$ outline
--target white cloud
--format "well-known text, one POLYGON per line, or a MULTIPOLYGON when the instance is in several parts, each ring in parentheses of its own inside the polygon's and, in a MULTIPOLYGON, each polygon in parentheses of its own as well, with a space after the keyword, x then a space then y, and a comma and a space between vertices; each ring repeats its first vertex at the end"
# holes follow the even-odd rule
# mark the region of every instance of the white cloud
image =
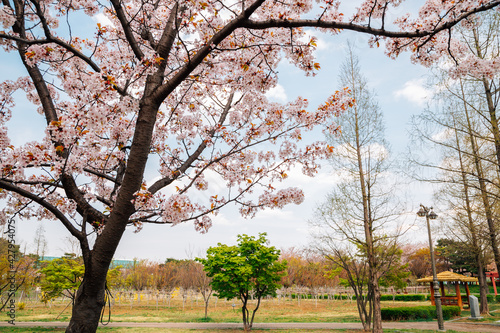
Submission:
POLYGON ((277 84, 277 85, 269 90, 266 94, 267 98, 268 98, 277 102, 286 103, 288 99, 286 92, 283 86, 279 84, 277 84))
POLYGON ((309 31, 306 31, 304 36, 299 39, 303 42, 308 43, 313 37, 315 38, 316 46, 316 51, 331 51, 333 47, 334 48, 338 48, 340 47, 335 44, 331 42, 330 42, 326 39, 321 37, 321 34, 317 33, 318 32, 313 30, 309 31))
POLYGON ((233 217, 229 217, 223 213, 219 213, 217 216, 213 217, 211 217, 214 225, 229 226, 233 226, 237 224, 238 219, 236 219, 233 217))
POLYGON ((114 25, 112 21, 102 13, 98 13, 98 14, 92 17, 92 19, 103 26, 109 26, 114 27, 114 25))
MULTIPOLYGON (((386 147, 378 143, 374 143, 367 146, 363 146, 361 153, 364 158, 370 157, 376 159, 382 160, 388 158, 389 152, 386 147)), ((345 143, 335 147, 336 154, 343 157, 355 158, 357 153, 353 146, 345 143)))
POLYGON ((432 97, 433 93, 429 90, 424 87, 425 79, 416 79, 405 82, 403 88, 398 90, 394 92, 394 96, 398 98, 402 97, 421 106, 432 97))
POLYGON ((291 220, 295 218, 295 213, 291 210, 293 209, 275 209, 267 208, 262 211, 259 211, 256 216, 256 220, 270 221, 285 220, 291 220))
POLYGON ((450 129, 445 129, 433 135, 432 138, 435 141, 439 142, 443 142, 450 138, 455 133, 450 129))
POLYGON ((323 50, 330 51, 334 46, 335 48, 335 44, 327 41, 326 39, 317 36, 316 34, 317 42, 316 40, 317 46, 316 50, 319 51, 325 51, 323 50))
POLYGON ((363 156, 367 157, 369 156, 372 158, 376 158, 380 160, 386 159, 388 157, 389 153, 386 147, 378 143, 374 143, 363 149, 362 152, 363 156))

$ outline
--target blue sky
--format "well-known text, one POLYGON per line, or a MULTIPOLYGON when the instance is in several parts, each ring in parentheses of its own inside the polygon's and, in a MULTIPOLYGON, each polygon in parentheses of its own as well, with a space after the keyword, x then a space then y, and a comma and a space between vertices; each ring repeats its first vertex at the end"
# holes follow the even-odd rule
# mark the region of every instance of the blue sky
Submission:
MULTIPOLYGON (((355 52, 359 58, 362 71, 370 87, 376 93, 380 107, 385 116, 386 126, 386 137, 392 148, 394 154, 403 154, 408 144, 408 125, 410 117, 421 112, 430 93, 424 86, 427 69, 410 63, 409 54, 404 54, 395 61, 384 55, 384 48, 374 49, 369 47, 367 41, 368 37, 360 34, 345 32, 337 36, 319 34, 318 48, 315 54, 322 68, 316 77, 305 77, 302 72, 284 61, 279 68, 279 87, 270 95, 279 102, 291 101, 299 96, 309 99, 311 109, 323 102, 331 93, 340 88, 337 82, 340 65, 346 55, 347 40, 356 44, 355 52)), ((167 257, 182 258, 202 255, 207 248, 218 243, 235 243, 237 235, 243 233, 255 235, 260 232, 267 232, 272 245, 281 248, 298 247, 305 246, 309 241, 307 221, 312 218, 314 207, 322 201, 335 183, 331 168, 326 163, 316 178, 308 178, 298 172, 290 173, 288 181, 289 186, 300 186, 307 197, 301 206, 290 205, 281 210, 268 210, 258 213, 255 219, 249 220, 239 217, 236 207, 224 210, 214 220, 214 225, 207 234, 198 234, 191 223, 174 226, 145 225, 141 232, 135 234, 132 228, 126 232, 116 254, 116 259, 130 259, 135 258, 162 261, 167 257)), ((30 122, 26 123, 26 116, 21 112, 13 116, 9 131, 15 136, 15 141, 33 140, 42 133, 44 121, 41 116, 35 119, 30 115, 30 122)), ((47 255, 57 256, 71 249, 70 243, 65 240, 70 235, 57 221, 44 221, 45 235, 48 241, 47 255)), ((17 226, 17 242, 31 251, 35 231, 40 222, 36 221, 21 221, 17 226)), ((20 71, 24 72, 20 64, 1 53, 0 72, 0 79, 14 78, 20 71)), ((416 185, 410 198, 410 208, 416 211, 420 202, 430 205, 432 194, 429 187, 416 185)), ((410 238, 421 242, 426 241, 426 237, 423 220, 420 226, 411 231, 410 238)), ((18 107, 19 111, 31 109, 29 104, 20 100, 18 107)), ((413 214, 409 219, 412 223, 417 215, 413 214)))
MULTIPOLYGON (((411 64, 407 54, 396 60, 392 60, 384 55, 383 48, 373 49, 368 46, 366 37, 361 37, 350 32, 336 36, 321 35, 318 45, 317 58, 322 68, 316 77, 305 77, 303 73, 290 64, 284 63, 279 66, 279 88, 271 94, 279 102, 291 101, 299 96, 309 99, 311 108, 320 104, 333 92, 341 88, 338 83, 339 68, 346 55, 347 40, 356 41, 356 52, 360 59, 360 65, 370 87, 375 91, 386 121, 386 137, 392 148, 394 154, 404 154, 408 143, 409 117, 422 111, 431 92, 425 89, 426 68, 411 64)), ((134 255, 140 258, 150 258, 161 260, 169 256, 180 258, 191 255, 199 256, 209 247, 220 243, 236 243, 236 235, 243 233, 255 235, 260 232, 267 232, 272 245, 279 248, 300 247, 307 245, 309 238, 307 221, 312 218, 315 206, 322 202, 336 182, 333 169, 326 163, 315 178, 306 177, 299 172, 291 173, 287 181, 290 186, 298 186, 303 189, 306 197, 304 202, 300 206, 290 205, 281 210, 268 210, 258 213, 254 219, 249 220, 239 217, 236 210, 223 210, 214 221, 214 225, 207 234, 201 235, 195 232, 191 224, 178 225, 174 227, 154 226, 146 226, 139 234, 127 233, 118 249, 117 257, 130 258, 134 255)), ((417 211, 421 200, 425 204, 432 199, 432 193, 428 187, 415 184, 408 208, 417 211)), ((426 236, 423 222, 418 224, 422 227, 416 227, 408 234, 412 241, 425 242, 426 236)), ((416 214, 409 217, 409 222, 414 222, 416 214)))

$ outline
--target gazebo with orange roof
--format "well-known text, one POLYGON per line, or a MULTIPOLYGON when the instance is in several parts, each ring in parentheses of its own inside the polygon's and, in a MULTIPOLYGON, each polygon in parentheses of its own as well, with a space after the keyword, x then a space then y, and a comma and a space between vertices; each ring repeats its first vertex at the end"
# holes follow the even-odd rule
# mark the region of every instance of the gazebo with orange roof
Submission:
MULTIPOLYGON (((445 271, 437 274, 437 279, 440 285, 441 297, 441 301, 442 305, 458 305, 461 309, 465 304, 469 305, 469 297, 470 293, 468 283, 476 282, 477 284, 478 279, 474 277, 469 277, 456 273, 448 271, 445 271), (455 285, 456 295, 454 296, 445 296, 444 282, 451 282, 455 285), (465 283, 467 298, 465 302, 463 302, 460 293, 459 283, 461 282, 465 283)), ((433 276, 418 279, 417 282, 422 283, 430 282, 431 300, 432 305, 435 305, 434 295, 433 280, 433 276)))

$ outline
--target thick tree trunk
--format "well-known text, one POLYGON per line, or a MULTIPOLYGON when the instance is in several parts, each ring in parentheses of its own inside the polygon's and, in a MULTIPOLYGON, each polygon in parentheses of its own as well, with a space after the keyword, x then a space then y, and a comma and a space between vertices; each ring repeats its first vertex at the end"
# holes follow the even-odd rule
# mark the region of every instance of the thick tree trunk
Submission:
POLYGON ((380 301, 381 297, 380 289, 378 283, 377 276, 373 276, 371 284, 372 284, 373 296, 373 304, 372 302, 373 310, 372 314, 373 332, 376 333, 382 333, 383 331, 382 326, 381 309, 381 305, 380 301))
POLYGON ((107 274, 117 243, 108 242, 108 246, 114 249, 106 256, 102 255, 101 242, 96 242, 97 249, 89 252, 88 248, 82 247, 85 268, 85 272, 83 280, 76 294, 75 301, 73 307, 71 320, 66 330, 67 333, 92 333, 96 332, 99 322, 102 310, 105 305, 105 296, 106 280, 107 274), (98 257, 100 260, 96 260, 98 257))
MULTIPOLYGON (((493 134, 494 138, 496 154, 499 170, 500 168, 500 133, 498 124, 498 120, 496 116, 496 108, 493 102, 493 98, 489 83, 486 78, 483 78, 483 83, 487 99, 488 109, 490 117, 491 130, 493 134)), ((497 269, 500 269, 500 253, 498 244, 497 237, 498 232, 495 225, 492 221, 488 220, 488 225, 490 237, 490 241, 493 253, 494 259, 497 269)))
POLYGON ((88 283, 84 280, 79 288, 72 311, 72 316, 69 325, 66 330, 66 333, 95 333, 97 329, 102 309, 105 303, 105 291, 104 282, 100 288, 97 284, 88 283))
MULTIPOLYGON (((485 76, 483 76, 482 81, 490 118, 491 131, 493 135, 496 155, 499 169, 500 171, 500 131, 496 111, 496 106, 491 89, 491 84, 485 76)), ((489 232, 489 236, 495 263, 497 270, 500 269, 500 252, 497 239, 497 230, 492 218, 487 218, 489 232)), ((479 58, 484 58, 481 46, 478 30, 474 28, 473 32, 477 54, 479 58)))
POLYGON ((467 211, 468 228, 470 232, 470 238, 472 242, 472 246, 475 256, 478 272, 478 280, 480 288, 480 313, 485 314, 489 312, 487 300, 487 292, 488 287, 486 281, 486 277, 484 273, 483 255, 479 241, 475 223, 472 214, 473 210, 469 194, 469 184, 463 161, 462 152, 460 146, 460 142, 455 125, 455 134, 461 171, 462 184, 464 188, 464 194, 466 213, 467 211))
POLYGON ((489 309, 487 299, 488 287, 486 279, 486 276, 484 272, 484 268, 480 256, 477 256, 478 262, 478 280, 480 288, 480 313, 484 315, 488 314, 489 313, 489 309))

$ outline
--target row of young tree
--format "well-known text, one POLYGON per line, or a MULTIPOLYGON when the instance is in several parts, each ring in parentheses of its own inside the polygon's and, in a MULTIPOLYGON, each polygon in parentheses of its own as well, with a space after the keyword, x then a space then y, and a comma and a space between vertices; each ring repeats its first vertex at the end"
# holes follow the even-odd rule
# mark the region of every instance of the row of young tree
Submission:
MULTIPOLYGON (((205 301, 212 295, 211 280, 206 274, 203 264, 191 259, 167 259, 161 263, 145 260, 135 260, 126 266, 115 266, 108 272, 107 285, 112 295, 123 291, 146 292, 162 292, 171 293, 175 290, 193 291, 201 294, 205 301)), ((14 269, 16 277, 16 291, 17 299, 31 296, 37 288, 42 292, 38 294, 40 302, 48 302, 56 298, 65 297, 72 301, 83 277, 84 267, 82 258, 69 253, 60 258, 44 261, 42 257, 36 254, 23 254, 16 245, 16 261, 14 269)), ((349 287, 348 277, 349 273, 326 258, 314 254, 311 250, 290 248, 279 252, 279 261, 284 266, 279 285, 288 291, 288 295, 304 292, 310 295, 320 294, 326 290, 334 290, 339 287, 349 287)), ((415 285, 415 279, 431 275, 429 249, 424 245, 405 245, 401 252, 399 271, 395 274, 388 274, 380 280, 381 284, 395 292, 404 292, 406 285, 415 285)), ((10 300, 9 293, 11 282, 9 278, 10 267, 7 254, 8 241, 0 237, 0 311, 4 310, 10 300)), ((450 257, 449 253, 457 247, 438 247, 438 266, 442 269, 456 268, 465 263, 471 265, 465 253, 452 262, 446 259, 450 257)))

